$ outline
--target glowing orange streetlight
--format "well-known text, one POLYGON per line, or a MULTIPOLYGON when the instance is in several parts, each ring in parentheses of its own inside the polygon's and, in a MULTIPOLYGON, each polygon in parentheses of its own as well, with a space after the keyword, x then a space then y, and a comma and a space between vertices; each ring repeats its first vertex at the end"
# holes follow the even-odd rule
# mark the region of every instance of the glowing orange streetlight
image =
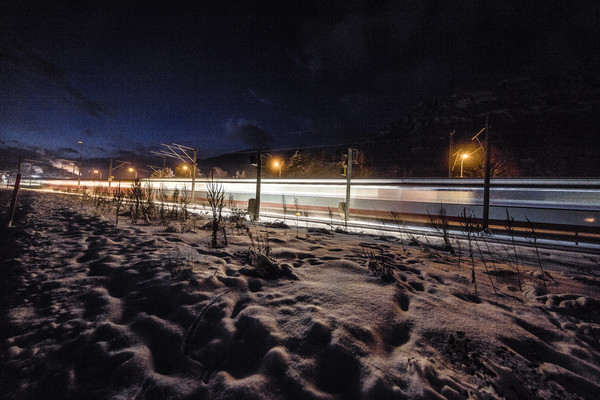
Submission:
POLYGON ((460 177, 463 178, 463 168, 464 160, 468 158, 469 156, 469 154, 466 154, 466 153, 461 156, 461 172, 460 177))
POLYGON ((279 178, 281 178, 281 174, 283 162, 275 161, 273 164, 274 167, 279 169, 279 178))
POLYGON ((138 175, 136 170, 135 169, 130 167, 128 170, 131 172, 133 172, 136 180, 138 179, 138 175))
POLYGON ((99 179, 102 179, 102 172, 96 169, 97 170, 93 170, 94 175, 95 174, 98 174, 99 175, 99 179))

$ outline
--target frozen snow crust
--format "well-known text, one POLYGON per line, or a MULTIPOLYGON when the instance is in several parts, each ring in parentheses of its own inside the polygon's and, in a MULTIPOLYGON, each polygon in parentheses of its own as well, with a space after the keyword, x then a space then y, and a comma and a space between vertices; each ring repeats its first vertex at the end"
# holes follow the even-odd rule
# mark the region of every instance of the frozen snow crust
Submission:
MULTIPOLYGON (((120 224, 66 195, 21 192, 16 229, 1 228, 0 271, 2 306, 1 397, 9 399, 458 399, 596 399, 600 390, 600 285, 598 256, 542 250, 546 289, 532 249, 519 248, 523 285, 520 291, 508 248, 494 247, 495 257, 487 256, 487 272, 480 258, 475 257, 477 295, 472 284, 471 265, 463 242, 461 259, 442 250, 442 246, 422 237, 412 241, 336 233, 297 231, 256 225, 255 234, 268 235, 272 259, 283 273, 274 279, 261 278, 248 264, 249 237, 230 229, 228 247, 211 250, 208 230, 181 233, 156 225, 132 224, 123 216, 120 224), (393 279, 386 281, 368 270, 368 254, 379 255, 393 267, 393 279)), ((8 202, 10 192, 0 191, 3 205, 8 202)))

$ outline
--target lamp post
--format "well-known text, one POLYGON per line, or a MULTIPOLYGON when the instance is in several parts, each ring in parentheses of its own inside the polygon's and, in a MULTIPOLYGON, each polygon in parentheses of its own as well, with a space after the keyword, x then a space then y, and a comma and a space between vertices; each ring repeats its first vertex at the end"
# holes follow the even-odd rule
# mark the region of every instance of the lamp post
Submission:
POLYGON ((99 176, 100 181, 102 178, 101 172, 99 170, 95 169, 91 172, 93 172, 93 176, 94 180, 93 185, 95 189, 96 185, 96 175, 100 175, 99 176))
POLYGON ((452 179, 452 171, 453 167, 452 162, 452 152, 454 145, 454 139, 455 131, 451 131, 450 134, 449 152, 448 169, 448 177, 452 179))
POLYGON ((463 178, 463 166, 465 159, 466 159, 470 156, 467 154, 463 154, 461 157, 461 172, 460 177, 463 178))
POLYGON ((482 224, 483 230, 487 233, 489 233, 489 212, 490 200, 491 170, 491 149, 489 145, 489 115, 486 115, 485 138, 485 159, 484 182, 484 196, 483 213, 482 224))
POLYGON ((139 179, 138 178, 137 170, 136 170, 133 168, 129 168, 129 171, 134 173, 135 180, 139 179))
POLYGON ((259 219, 260 207, 261 188, 262 170, 262 155, 260 149, 257 152, 257 165, 256 163, 257 170, 256 191, 254 211, 254 215, 251 219, 255 221, 259 219))
POLYGON ((282 162, 275 161, 273 165, 274 165, 274 167, 278 168, 279 174, 279 178, 281 178, 282 164, 284 163, 282 162))

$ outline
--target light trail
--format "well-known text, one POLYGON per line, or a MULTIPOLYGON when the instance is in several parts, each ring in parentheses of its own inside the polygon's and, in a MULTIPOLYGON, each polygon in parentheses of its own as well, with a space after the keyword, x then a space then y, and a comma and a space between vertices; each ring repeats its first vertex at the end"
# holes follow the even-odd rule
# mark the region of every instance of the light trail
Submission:
MULTIPOLYGON (((600 242, 600 179, 492 179, 490 198, 490 225, 498 229, 502 228, 508 214, 514 219, 518 229, 525 230, 528 218, 538 231, 547 233, 558 232, 576 235, 578 240, 588 239, 600 242)), ((442 206, 446 209, 450 225, 460 227, 460 216, 465 210, 479 220, 482 215, 483 193, 483 179, 353 179, 351 190, 351 219, 355 221, 372 221, 393 224, 392 211, 408 224, 427 226, 430 215, 436 216, 442 206)), ((284 216, 284 198, 288 218, 296 213, 296 201, 303 216, 340 221, 339 203, 345 200, 346 180, 340 179, 262 179, 261 208, 266 214, 284 216)), ((254 179, 222 179, 217 182, 223 186, 226 199, 239 208, 247 209, 248 201, 255 196, 256 184, 254 179)), ((177 188, 191 190, 191 179, 148 179, 142 181, 144 185, 151 185, 155 188, 162 186, 171 193, 177 188)), ((32 179, 31 185, 35 188, 68 189, 75 190, 77 180, 48 180, 32 179)), ((205 201, 208 179, 196 180, 196 201, 201 204, 205 201)), ((96 186, 108 191, 108 181, 82 180, 81 184, 89 193, 96 186)), ((110 190, 129 190, 132 181, 113 181, 110 190)), ((26 188, 29 182, 26 178, 22 185, 26 188)))

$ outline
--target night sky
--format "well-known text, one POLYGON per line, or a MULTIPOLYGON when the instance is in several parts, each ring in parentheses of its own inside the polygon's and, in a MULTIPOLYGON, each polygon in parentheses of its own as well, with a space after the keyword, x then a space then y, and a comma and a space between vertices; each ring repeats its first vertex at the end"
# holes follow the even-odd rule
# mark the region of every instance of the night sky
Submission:
POLYGON ((147 153, 165 143, 175 142, 198 148, 200 157, 249 148, 281 148, 345 142, 358 132, 368 134, 405 115, 418 103, 457 90, 523 76, 599 68, 599 1, 360 1, 198 1, 193 8, 175 2, 121 1, 5 1, 0 8, 0 147, 42 149, 66 158, 78 157, 78 140, 82 140, 84 157, 121 156, 127 152, 147 153))

